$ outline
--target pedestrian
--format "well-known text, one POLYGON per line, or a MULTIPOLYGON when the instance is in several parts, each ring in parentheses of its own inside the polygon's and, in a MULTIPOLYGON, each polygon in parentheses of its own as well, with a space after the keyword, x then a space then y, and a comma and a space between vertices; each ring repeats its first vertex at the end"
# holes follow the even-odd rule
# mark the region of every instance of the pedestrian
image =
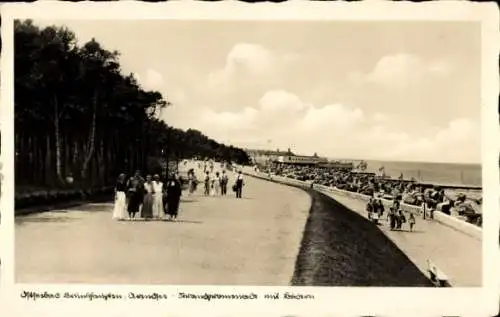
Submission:
POLYGON ((134 219, 141 206, 142 206, 144 194, 144 179, 140 176, 140 171, 136 171, 133 177, 130 178, 127 184, 128 204, 127 211, 128 209, 129 219, 134 219))
POLYGON ((182 195, 182 189, 181 184, 176 174, 174 174, 168 182, 167 191, 167 214, 170 220, 176 220, 178 215, 179 208, 180 202, 180 198, 182 195))
POLYGON ((383 215, 385 210, 384 206, 381 200, 379 199, 378 198, 375 202, 375 212, 378 213, 380 219, 383 215))
POLYGON ((188 172, 188 191, 189 195, 192 195, 194 191, 194 169, 190 169, 188 172))
POLYGON ((152 207, 153 214, 153 218, 158 219, 162 218, 163 212, 163 182, 161 182, 160 177, 157 173, 153 177, 153 192, 154 190, 153 199, 153 209, 152 207))
POLYGON ((194 193, 196 191, 197 187, 197 180, 196 176, 194 172, 194 169, 191 169, 191 171, 189 175, 188 174, 189 184, 189 193, 190 195, 194 193))
POLYGON ((115 201, 113 213, 112 218, 118 220, 122 220, 126 219, 127 215, 126 196, 127 185, 126 180, 126 174, 120 174, 118 178, 117 183, 115 187, 115 201))
POLYGON ((220 194, 221 177, 220 176, 219 172, 216 172, 213 181, 214 195, 217 196, 220 194))
POLYGON ((371 219, 371 214, 374 210, 374 203, 375 203, 373 198, 371 197, 368 202, 366 206, 366 210, 368 215, 368 219, 371 219))
POLYGON ((408 220, 410 231, 413 231, 413 228, 416 222, 416 220, 413 214, 413 213, 410 212, 409 220, 408 220))
POLYGON ((207 171, 205 176, 204 183, 205 186, 204 190, 204 194, 205 196, 209 196, 210 192, 210 184, 211 186, 209 172, 207 171))
POLYGON ((146 220, 150 220, 153 216, 153 195, 155 194, 151 175, 147 175, 146 177, 146 181, 144 185, 144 191, 143 206, 141 212, 141 216, 146 220))
POLYGON ((244 185, 244 181, 243 176, 241 171, 239 171, 237 176, 236 179, 235 184, 236 198, 242 198, 242 189, 244 185))
POLYGON ((398 211, 397 218, 397 229, 401 230, 402 226, 406 221, 405 217, 402 210, 401 209, 398 211))
POLYGON ((395 229, 396 225, 396 214, 394 208, 395 207, 390 207, 390 210, 388 216, 390 225, 390 229, 393 230, 395 229))
POLYGON ((221 182, 221 192, 223 196, 227 195, 227 191, 228 177, 225 171, 225 170, 222 171, 221 182))

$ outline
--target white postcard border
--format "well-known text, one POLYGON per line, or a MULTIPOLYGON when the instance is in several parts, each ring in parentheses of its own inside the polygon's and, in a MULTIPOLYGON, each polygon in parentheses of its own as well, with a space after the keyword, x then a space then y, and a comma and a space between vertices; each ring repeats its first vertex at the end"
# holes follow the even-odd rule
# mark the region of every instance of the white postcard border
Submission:
POLYGON ((403 312, 418 315, 470 315, 479 316, 495 314, 500 300, 498 268, 499 263, 498 240, 500 217, 500 192, 498 162, 500 147, 499 139, 498 96, 499 91, 498 58, 500 38, 498 28, 499 22, 498 9, 495 3, 474 3, 449 1, 416 3, 400 2, 363 2, 359 3, 291 1, 277 4, 269 3, 251 4, 232 1, 214 3, 189 1, 162 3, 143 3, 132 1, 102 3, 83 3, 49 2, 6 4, 2 5, 2 40, 3 44, 2 61, 1 112, 3 181, 1 201, 2 219, 1 231, 2 245, 1 311, 8 312, 13 316, 29 316, 33 314, 45 316, 67 315, 78 313, 100 316, 133 316, 143 313, 145 308, 158 315, 175 316, 195 315, 199 314, 221 316, 263 313, 267 315, 319 315, 348 315, 352 316, 371 315, 398 316, 403 312), (485 212, 483 224, 483 288, 422 289, 414 288, 354 288, 292 287, 173 286, 157 287, 153 286, 73 285, 23 285, 14 283, 14 185, 13 68, 13 22, 14 18, 53 19, 58 18, 62 20, 77 19, 170 19, 279 20, 396 21, 400 20, 459 21, 476 21, 482 24, 482 137, 484 208, 485 212), (202 293, 265 293, 274 291, 315 294, 316 300, 282 301, 273 302, 260 299, 248 302, 215 300, 209 301, 185 301, 176 299, 156 302, 148 301, 52 301, 42 300, 30 302, 20 297, 22 290, 52 291, 105 292, 119 293, 126 296, 130 292, 175 294, 179 291, 202 293))

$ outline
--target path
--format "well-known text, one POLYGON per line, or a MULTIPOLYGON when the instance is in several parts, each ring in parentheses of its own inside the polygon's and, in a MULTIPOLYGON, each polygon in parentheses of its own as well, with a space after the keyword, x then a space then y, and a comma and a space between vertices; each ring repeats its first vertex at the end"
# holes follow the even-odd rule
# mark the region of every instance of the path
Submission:
MULTIPOLYGON (((416 225, 413 232, 399 231, 391 231, 384 220, 379 228, 417 265, 417 267, 427 275, 427 259, 431 259, 450 279, 452 286, 457 287, 482 286, 482 242, 471 237, 437 222, 424 220, 420 217, 416 217, 416 225)), ((329 195, 340 203, 352 210, 367 217, 365 210, 366 206, 363 202, 337 194, 329 193, 329 195)))
POLYGON ((111 219, 112 204, 91 204, 65 211, 59 210, 16 218, 16 281, 23 283, 46 283, 165 284, 199 284, 288 285, 293 274, 294 266, 310 206, 310 197, 302 190, 248 177, 243 199, 236 199, 231 191, 228 197, 203 197, 201 185, 198 193, 191 197, 183 197, 178 223, 161 221, 147 222, 118 222, 111 219))

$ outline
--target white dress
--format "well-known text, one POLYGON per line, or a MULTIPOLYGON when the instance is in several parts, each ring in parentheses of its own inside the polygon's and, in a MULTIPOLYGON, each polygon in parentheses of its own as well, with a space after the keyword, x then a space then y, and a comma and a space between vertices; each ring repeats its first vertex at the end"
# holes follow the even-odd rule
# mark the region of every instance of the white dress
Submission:
POLYGON ((210 196, 215 196, 215 193, 216 179, 215 175, 210 178, 210 196))
POLYGON ((126 202, 126 197, 125 192, 121 191, 117 191, 116 193, 114 207, 112 218, 116 220, 123 220, 127 218, 128 216, 126 202))
POLYGON ((153 218, 162 218, 164 213, 163 208, 163 183, 154 181, 153 184, 153 192, 154 190, 153 199, 153 208, 152 206, 153 212, 153 218))
POLYGON ((220 180, 221 180, 220 176, 215 176, 214 179, 214 195, 219 195, 220 191, 220 180))

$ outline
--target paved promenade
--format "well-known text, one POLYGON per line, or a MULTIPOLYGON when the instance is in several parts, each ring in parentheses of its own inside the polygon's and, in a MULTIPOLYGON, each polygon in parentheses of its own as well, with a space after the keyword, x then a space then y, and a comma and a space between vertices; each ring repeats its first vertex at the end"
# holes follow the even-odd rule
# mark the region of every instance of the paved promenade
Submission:
MULTIPOLYGON (((386 221, 382 221, 382 223, 379 227, 416 265, 423 272, 427 275, 427 259, 430 259, 448 276, 453 287, 457 287, 482 286, 482 242, 471 237, 437 222, 424 220, 420 217, 416 217, 416 225, 413 232, 401 231, 391 231, 386 221)), ((340 203, 352 210, 367 217, 366 206, 363 202, 337 194, 329 193, 329 195, 340 203)), ((403 229, 408 230, 406 223, 403 229)))
MULTIPOLYGON (((112 204, 93 204, 81 206, 70 210, 58 210, 16 218, 16 281, 23 283, 60 283, 153 284, 223 284, 256 285, 288 285, 292 277, 296 258, 310 207, 310 196, 301 190, 248 177, 242 199, 236 199, 231 191, 227 197, 203 197, 201 185, 198 193, 190 197, 184 192, 178 222, 154 221, 115 221, 111 219, 112 204)), ((230 183, 235 178, 231 174, 230 183)))
MULTIPOLYGON (((482 241, 434 221, 424 220, 420 217, 416 217, 416 224, 413 232, 403 231, 391 231, 385 219, 379 227, 410 259, 426 276, 428 276, 427 267, 428 269, 427 260, 430 259, 435 264, 448 276, 450 284, 454 287, 482 287, 482 241)), ((331 192, 326 194, 351 210, 367 218, 366 208, 366 204, 362 201, 331 192)), ((245 173, 254 174, 254 170, 246 168, 245 173)), ((403 229, 408 230, 406 223, 403 229)))

